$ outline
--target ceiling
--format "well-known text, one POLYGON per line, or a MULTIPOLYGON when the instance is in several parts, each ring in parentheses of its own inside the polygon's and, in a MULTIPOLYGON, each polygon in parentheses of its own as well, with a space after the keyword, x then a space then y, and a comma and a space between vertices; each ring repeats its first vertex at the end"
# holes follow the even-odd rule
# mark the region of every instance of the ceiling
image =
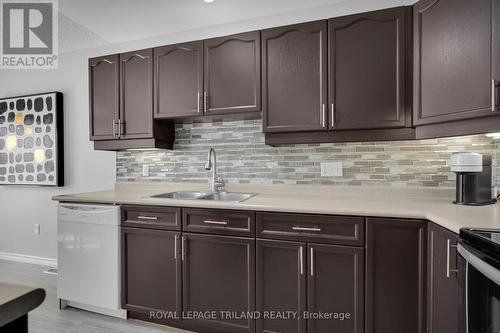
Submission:
POLYGON ((212 3, 206 3, 202 0, 59 0, 59 7, 60 16, 59 23, 60 53, 80 49, 139 40, 148 38, 193 30, 240 21, 265 18, 269 19, 284 15, 303 18, 306 11, 313 11, 317 13, 330 13, 339 9, 341 13, 355 12, 408 4, 415 0, 216 0, 212 3))
POLYGON ((110 43, 118 43, 209 26, 296 11, 311 8, 331 5, 352 0, 216 0, 212 3, 206 3, 202 0, 80 0, 61 0, 59 4, 59 10, 62 14, 78 24, 86 27, 91 31, 110 43))

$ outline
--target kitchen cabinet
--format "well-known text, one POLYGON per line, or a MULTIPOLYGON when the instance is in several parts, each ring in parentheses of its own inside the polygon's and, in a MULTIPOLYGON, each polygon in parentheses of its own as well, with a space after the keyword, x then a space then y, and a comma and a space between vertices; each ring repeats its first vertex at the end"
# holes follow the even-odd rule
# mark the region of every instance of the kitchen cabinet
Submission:
POLYGON ((307 247, 306 243, 272 240, 264 240, 258 239, 256 253, 256 309, 262 313, 265 311, 294 311, 301 315, 299 318, 289 319, 280 319, 260 318, 256 323, 256 333, 274 332, 291 333, 306 333, 306 322, 303 318, 302 315, 306 309, 307 251, 307 247))
MULTIPOLYGON (((469 120, 453 125, 440 125, 441 136, 456 127, 461 128, 448 134, 470 134, 478 131, 476 124, 477 118, 499 116, 498 99, 498 83, 500 79, 500 47, 498 41, 500 37, 500 0, 479 0, 475 1, 459 0, 422 0, 414 5, 414 124, 419 126, 440 123, 448 123, 461 120, 469 120)), ((498 123, 498 120, 487 120, 482 122, 498 123)), ((422 136, 429 135, 423 130, 422 136)), ((437 133, 438 127, 434 126, 435 130, 437 133)))
POLYGON ((155 84, 154 93, 154 108, 155 118, 172 118, 203 115, 202 97, 203 89, 203 41, 190 42, 154 48, 154 61, 155 65, 154 80, 155 84))
POLYGON ((115 139, 117 135, 116 125, 120 115, 119 102, 120 95, 119 92, 119 73, 120 69, 119 60, 119 54, 106 56, 89 59, 89 93, 90 99, 89 103, 90 121, 90 140, 104 140, 115 139))
POLYGON ((296 240, 292 242, 270 239, 257 239, 257 310, 262 312, 267 310, 290 311, 299 311, 300 320, 257 320, 257 332, 351 332, 355 333, 364 332, 364 217, 352 217, 298 214, 272 213, 257 213, 257 237, 276 238, 296 240), (305 312, 310 314, 327 313, 336 313, 340 317, 324 319, 304 316, 305 312), (317 244, 316 241, 341 244, 343 245, 317 244), (348 244, 356 246, 343 246, 348 244))
POLYGON ((312 314, 322 312, 338 314, 338 318, 320 319, 308 319, 307 324, 307 332, 314 333, 346 332, 359 333, 364 332, 364 248, 316 244, 308 244, 307 254, 308 252, 307 311, 312 314))
POLYGON ((203 42, 204 46, 204 110, 206 115, 235 113, 236 112, 252 112, 261 111, 261 75, 260 42, 260 30, 246 33, 210 39, 203 42))
POLYGON ((248 238, 183 233, 182 238, 183 296, 183 310, 185 314, 191 311, 215 311, 216 317, 209 319, 189 319, 189 324, 205 331, 230 332, 255 332, 255 321, 251 319, 242 319, 224 318, 221 312, 228 312, 232 315, 255 310, 255 239, 248 238))
POLYGON ((265 133, 278 132, 319 131, 327 129, 327 55, 327 20, 262 30, 262 39, 263 117, 263 129, 265 133))
POLYGON ((366 269, 366 333, 422 333, 426 332, 425 313, 426 263, 426 236, 427 222, 418 220, 374 218, 367 218, 366 269))
POLYGON ((161 230, 152 230, 122 227, 122 305, 123 309, 144 313, 151 311, 172 311, 180 316, 181 310, 181 272, 180 249, 180 233, 161 230))
POLYGON ((407 7, 400 7, 329 19, 329 104, 330 108, 329 119, 329 128, 335 130, 359 130, 366 129, 411 127, 411 62, 408 50, 411 45, 411 24, 411 9, 407 7))
POLYGON ((274 146, 288 144, 337 142, 395 140, 409 140, 415 138, 415 130, 412 126, 412 24, 410 7, 399 7, 329 19, 326 28, 324 21, 311 22, 292 26, 269 29, 262 32, 264 133, 266 144, 274 146))
POLYGON ((166 122, 154 122, 153 117, 153 54, 151 48, 127 53, 89 59, 89 87, 90 109, 90 138, 94 143, 94 148, 100 150, 118 150, 130 148, 173 148, 174 132, 173 124, 166 122))
POLYGON ((459 239, 458 235, 430 222, 429 223, 428 246, 428 277, 427 300, 427 324, 429 333, 454 333, 458 332, 459 290, 458 289, 457 258, 457 251, 456 247, 459 239))
POLYGON ((121 76, 120 83, 120 116, 118 120, 118 134, 120 138, 127 139, 148 138, 153 136, 153 105, 152 101, 153 81, 153 52, 151 48, 143 50, 125 53, 120 55, 120 72, 121 76))

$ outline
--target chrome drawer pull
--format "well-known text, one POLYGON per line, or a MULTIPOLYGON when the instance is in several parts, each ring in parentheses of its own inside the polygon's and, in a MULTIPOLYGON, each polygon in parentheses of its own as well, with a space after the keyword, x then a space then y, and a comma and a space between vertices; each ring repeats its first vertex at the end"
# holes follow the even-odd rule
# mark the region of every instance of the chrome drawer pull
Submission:
POLYGON ((202 221, 207 224, 225 225, 229 224, 228 223, 228 221, 223 221, 207 220, 202 221))
POLYGON ((158 220, 158 217, 154 216, 138 216, 137 218, 140 220, 158 220))
POLYGON ((297 231, 308 231, 317 232, 321 232, 321 228, 315 227, 305 227, 296 226, 292 227, 292 230, 297 231))

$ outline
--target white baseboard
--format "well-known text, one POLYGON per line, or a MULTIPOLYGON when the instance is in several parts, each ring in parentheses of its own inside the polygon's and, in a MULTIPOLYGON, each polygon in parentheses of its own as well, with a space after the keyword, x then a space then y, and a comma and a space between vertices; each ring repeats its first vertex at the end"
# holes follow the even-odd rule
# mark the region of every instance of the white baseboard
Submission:
POLYGON ((12 253, 4 252, 0 252, 0 260, 11 261, 16 262, 20 262, 39 265, 44 266, 57 267, 57 259, 41 257, 26 255, 12 253))

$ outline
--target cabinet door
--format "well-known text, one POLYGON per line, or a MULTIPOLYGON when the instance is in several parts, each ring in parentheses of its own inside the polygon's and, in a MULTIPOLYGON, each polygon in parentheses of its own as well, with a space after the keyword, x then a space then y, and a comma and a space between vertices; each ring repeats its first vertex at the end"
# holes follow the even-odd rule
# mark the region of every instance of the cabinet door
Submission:
POLYGON ((127 310, 144 313, 151 311, 171 311, 177 313, 180 317, 181 305, 181 274, 180 251, 180 233, 156 230, 148 230, 132 228, 122 228, 122 307, 127 310))
POLYGON ((264 132, 286 132, 326 130, 327 112, 326 108, 327 98, 327 21, 317 21, 307 23, 270 29, 262 31, 262 60, 264 127, 264 132))
POLYGON ((329 97, 330 115, 329 128, 334 129, 365 129, 388 128, 411 126, 411 108, 407 108, 406 97, 406 70, 407 66, 406 57, 406 41, 410 40, 406 34, 406 19, 407 11, 405 7, 384 10, 336 18, 329 20, 329 71, 329 97), (407 110, 409 116, 407 121, 407 110))
POLYGON ((306 321, 301 317, 306 308, 306 261, 307 249, 305 243, 265 240, 257 240, 257 259, 256 298, 257 310, 262 314, 266 311, 291 311, 299 313, 299 318, 285 319, 280 319, 260 318, 256 324, 256 333, 302 333, 306 332, 306 321))
POLYGON ((366 333, 422 333, 426 332, 425 315, 425 308, 426 250, 426 221, 374 218, 368 218, 366 224, 367 230, 366 259, 366 286, 367 290, 366 303, 367 314, 366 319, 366 333))
POLYGON ((332 313, 337 314, 341 316, 324 319, 308 319, 308 333, 326 333, 335 332, 358 333, 364 332, 364 248, 359 248, 328 245, 308 244, 308 278, 307 311, 313 315, 319 313, 332 313))
POLYGON ((154 89, 154 110, 156 118, 171 118, 202 115, 203 69, 203 41, 192 42, 160 47, 154 49, 155 68, 154 75, 155 88, 154 89))
POLYGON ((427 318, 428 322, 429 333, 454 333, 458 332, 458 311, 459 307, 458 302, 458 277, 456 269, 457 267, 457 252, 456 248, 458 241, 458 236, 452 232, 438 226, 429 222, 428 258, 429 262, 428 267, 428 314, 427 318))
POLYGON ((153 49, 147 49, 121 54, 120 57, 120 68, 121 80, 120 99, 121 103, 120 114, 120 137, 125 139, 142 138, 148 138, 153 136, 153 49))
POLYGON ((205 60, 204 73, 204 106, 205 114, 221 114, 252 111, 261 111, 261 82, 260 49, 260 31, 254 31, 230 36, 204 40, 204 56, 205 60))
POLYGON ((112 55, 89 59, 89 90, 90 124, 90 140, 105 140, 114 139, 118 137, 117 129, 116 125, 119 118, 119 55, 112 55))
POLYGON ((420 0, 414 7, 414 65, 414 102, 415 124, 419 125, 496 115, 494 104, 495 94, 495 80, 500 80, 498 68, 493 68, 499 65, 497 41, 500 37, 499 22, 494 22, 493 17, 499 18, 500 0, 420 0))
POLYGON ((183 234, 182 240, 183 254, 183 310, 185 314, 191 311, 215 311, 215 317, 210 319, 192 319, 190 323, 201 329, 214 330, 221 332, 253 332, 255 328, 254 320, 224 317, 221 312, 231 312, 231 315, 255 310, 255 240, 249 238, 188 234, 183 234))

